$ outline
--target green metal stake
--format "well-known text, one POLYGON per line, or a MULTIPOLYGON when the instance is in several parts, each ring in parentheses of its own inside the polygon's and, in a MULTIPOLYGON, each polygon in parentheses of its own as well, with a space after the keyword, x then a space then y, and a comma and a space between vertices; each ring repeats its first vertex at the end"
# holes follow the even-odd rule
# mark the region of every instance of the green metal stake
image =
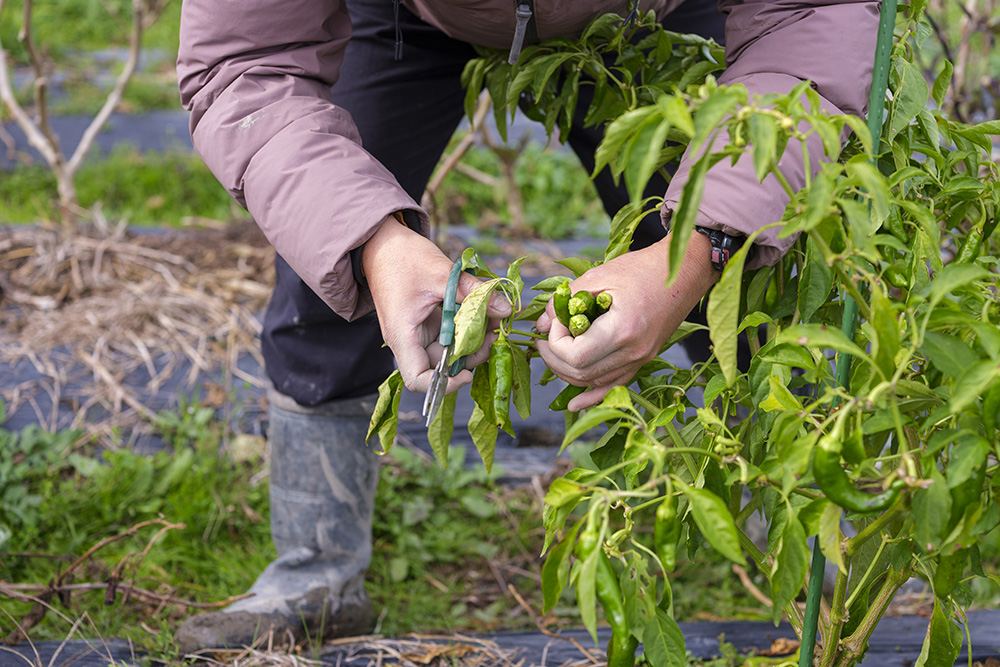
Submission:
MULTIPOLYGON (((870 162, 876 164, 880 145, 885 96, 887 90, 890 59, 897 8, 897 0, 882 0, 873 75, 869 104, 868 128, 873 140, 873 155, 870 162)), ((810 578, 804 615, 799 667, 812 667, 826 560, 816 539, 813 548, 810 572, 810 578)), ((842 321, 842 332, 853 341, 857 326, 859 310, 856 301, 847 293, 842 321)), ((836 379, 842 387, 849 387, 852 356, 840 353, 837 358, 836 379)), ((830 638, 835 641, 840 638, 830 638)))

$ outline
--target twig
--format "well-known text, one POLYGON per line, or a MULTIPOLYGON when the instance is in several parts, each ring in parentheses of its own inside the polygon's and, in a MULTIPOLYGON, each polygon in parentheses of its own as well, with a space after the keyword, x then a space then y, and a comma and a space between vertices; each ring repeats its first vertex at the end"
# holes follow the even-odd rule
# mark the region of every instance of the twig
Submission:
POLYGON ((603 661, 597 660, 593 657, 592 652, 584 648, 575 638, 566 636, 549 630, 543 623, 542 620, 511 584, 508 584, 508 590, 522 608, 527 612, 539 631, 544 635, 549 637, 568 641, 574 645, 580 652, 584 656, 593 664, 599 664, 603 661))
POLYGON ((762 593, 758 587, 751 580, 745 568, 737 564, 733 564, 732 569, 739 579, 741 583, 754 598, 769 608, 773 608, 773 604, 772 600, 762 593))

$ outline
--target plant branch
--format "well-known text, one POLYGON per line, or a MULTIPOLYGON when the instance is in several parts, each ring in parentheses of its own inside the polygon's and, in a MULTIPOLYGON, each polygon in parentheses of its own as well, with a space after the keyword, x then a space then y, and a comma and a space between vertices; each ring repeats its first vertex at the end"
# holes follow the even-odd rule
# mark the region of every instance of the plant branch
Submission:
POLYGON ((76 149, 66 165, 70 174, 74 174, 79 168, 97 136, 112 113, 120 103, 127 85, 137 67, 138 63, 143 31, 143 18, 145 11, 143 0, 132 0, 132 27, 129 37, 129 48, 126 62, 104 104, 86 129, 76 149))
POLYGON ((881 529, 896 517, 903 509, 903 505, 898 499, 896 504, 877 518, 870 524, 860 531, 853 537, 845 541, 844 552, 845 556, 849 557, 853 556, 864 543, 873 536, 881 531, 881 529))
MULTIPOLYGON (((54 166, 60 162, 60 154, 47 138, 40 128, 31 118, 17 100, 10 78, 10 65, 7 52, 0 40, 0 99, 8 109, 17 124, 25 134, 29 144, 39 152, 50 166, 54 166)), ((0 0, 0 13, 3 8, 3 0, 0 0)), ((29 1, 25 6, 31 6, 29 1)))

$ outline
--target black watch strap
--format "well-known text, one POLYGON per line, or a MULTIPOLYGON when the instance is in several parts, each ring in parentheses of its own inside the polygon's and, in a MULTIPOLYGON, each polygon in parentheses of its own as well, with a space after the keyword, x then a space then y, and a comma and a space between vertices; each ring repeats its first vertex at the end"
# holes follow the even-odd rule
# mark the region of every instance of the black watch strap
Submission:
POLYGON ((721 231, 700 226, 695 226, 696 231, 707 236, 711 244, 711 262, 714 269, 719 272, 723 272, 733 253, 740 249, 746 241, 746 237, 729 235, 721 231))

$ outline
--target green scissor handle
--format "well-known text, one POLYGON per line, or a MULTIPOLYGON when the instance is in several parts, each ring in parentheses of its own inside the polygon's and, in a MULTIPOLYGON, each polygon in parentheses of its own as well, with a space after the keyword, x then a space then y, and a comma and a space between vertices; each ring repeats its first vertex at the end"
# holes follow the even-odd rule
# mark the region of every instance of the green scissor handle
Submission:
MULTIPOLYGON (((460 258, 454 263, 447 282, 442 307, 442 318, 439 342, 446 350, 450 348, 454 341, 455 329, 455 318, 458 308, 456 301, 458 285, 462 269, 463 260, 460 258)), ((453 377, 463 370, 466 364, 466 360, 464 356, 453 362, 449 370, 449 376, 453 377)), ((474 276, 474 269, 470 268, 466 272, 474 276)))

